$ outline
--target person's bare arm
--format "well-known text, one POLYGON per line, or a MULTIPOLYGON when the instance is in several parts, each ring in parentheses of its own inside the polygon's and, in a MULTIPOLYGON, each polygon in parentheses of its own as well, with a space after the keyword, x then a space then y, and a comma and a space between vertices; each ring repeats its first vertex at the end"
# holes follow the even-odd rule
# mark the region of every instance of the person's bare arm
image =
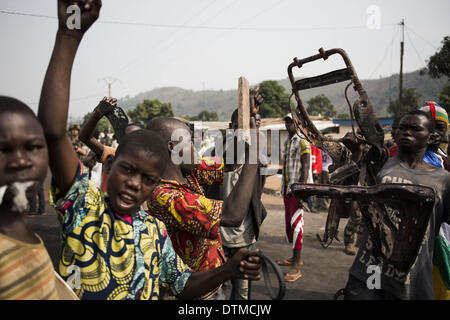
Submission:
POLYGON ((309 177, 310 161, 310 154, 308 153, 304 153, 306 154, 301 155, 300 160, 301 164, 300 175, 300 183, 307 183, 309 177))
POLYGON ((113 98, 109 98, 104 97, 100 102, 99 106, 94 109, 92 115, 81 129, 79 135, 79 139, 91 149, 96 155, 98 159, 101 159, 104 149, 104 145, 99 142, 93 135, 97 124, 106 113, 108 107, 112 109, 117 104, 117 99, 113 98), (103 108, 99 108, 101 103, 103 108))
POLYGON ((74 60, 79 45, 84 34, 87 30, 95 21, 98 17, 101 5, 101 0, 91 1, 86 0, 72 1, 68 1, 58 0, 58 13, 59 25, 54 46, 53 51, 43 84, 39 105, 38 117, 42 124, 47 141, 49 153, 49 163, 55 183, 63 193, 67 192, 73 182, 78 166, 78 160, 70 139, 66 132, 69 103, 71 73, 74 60), (69 30, 66 25, 66 20, 69 15, 66 12, 68 6, 75 2, 82 8, 81 15, 81 29, 69 30))
POLYGON ((250 251, 245 249, 241 249, 229 260, 222 266, 203 272, 196 272, 191 275, 186 283, 184 288, 177 298, 183 300, 198 298, 207 293, 212 291, 225 281, 234 278, 240 278, 252 280, 260 280, 261 260, 256 254, 260 251, 258 250, 250 251))
MULTIPOLYGON (((224 201, 221 222, 221 226, 228 227, 238 227, 242 222, 248 212, 254 188, 255 181, 257 176, 259 158, 256 164, 249 164, 249 150, 246 150, 245 161, 239 179, 231 192, 224 201)), ((256 131, 257 142, 252 142, 257 144, 257 155, 259 155, 259 137, 257 129, 256 131)), ((251 119, 251 128, 256 129, 253 116, 251 119)))
MULTIPOLYGON (((255 88, 250 88, 249 92, 250 98, 250 114, 254 122, 256 113, 258 112, 260 107, 264 101, 264 100, 260 93, 259 92, 259 87, 255 88)), ((238 167, 236 153, 237 155, 237 146, 235 143, 233 153, 234 154, 234 158, 231 163, 228 163, 229 159, 226 155, 227 153, 226 149, 223 155, 224 161, 224 172, 228 172, 236 170, 238 167)), ((254 130, 257 127, 255 122, 254 130)), ((258 144, 259 146, 259 142, 258 140, 258 144)))

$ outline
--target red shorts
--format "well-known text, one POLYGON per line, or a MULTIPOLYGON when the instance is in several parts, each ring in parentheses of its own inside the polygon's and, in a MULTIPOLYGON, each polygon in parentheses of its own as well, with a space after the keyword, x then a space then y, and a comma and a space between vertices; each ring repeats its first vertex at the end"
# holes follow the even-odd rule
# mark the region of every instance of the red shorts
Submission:
POLYGON ((302 250, 304 221, 303 220, 303 209, 299 205, 298 200, 291 194, 287 194, 284 196, 285 214, 285 219, 286 233, 288 241, 293 244, 293 249, 298 250, 302 250))

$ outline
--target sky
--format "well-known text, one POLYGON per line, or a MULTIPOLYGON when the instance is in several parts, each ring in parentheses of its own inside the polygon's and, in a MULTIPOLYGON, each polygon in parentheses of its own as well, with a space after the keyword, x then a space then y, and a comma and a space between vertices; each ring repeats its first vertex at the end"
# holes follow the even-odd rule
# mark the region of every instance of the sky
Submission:
MULTIPOLYGON (((444 36, 450 35, 450 0, 419 0, 324 0, 318 1, 284 0, 104 0, 100 18, 85 35, 76 57, 72 74, 70 108, 71 120, 92 111, 102 97, 108 94, 107 82, 111 83, 111 96, 119 98, 166 86, 173 86, 196 91, 205 90, 229 90, 237 88, 239 76, 244 76, 252 85, 267 80, 287 79, 287 68, 294 57, 303 58, 316 54, 319 48, 342 48, 347 52, 360 79, 374 79, 398 73, 400 66, 400 42, 402 38, 402 29, 399 24, 404 19, 405 52, 403 70, 409 72, 424 68, 427 59, 439 49, 444 36)), ((19 98, 36 112, 43 80, 53 47, 57 27, 56 12, 56 0, 0 0, 0 94, 19 98)), ((342 59, 332 57, 328 60, 311 63, 296 71, 295 75, 299 77, 318 75, 343 67, 342 59)))

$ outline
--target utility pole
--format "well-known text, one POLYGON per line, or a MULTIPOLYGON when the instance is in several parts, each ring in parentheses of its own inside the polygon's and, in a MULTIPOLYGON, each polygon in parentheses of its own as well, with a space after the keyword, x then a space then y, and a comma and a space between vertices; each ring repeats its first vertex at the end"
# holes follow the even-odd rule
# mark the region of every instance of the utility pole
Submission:
MULTIPOLYGON (((111 98, 111 90, 112 84, 113 84, 117 81, 121 82, 120 81, 120 80, 116 78, 110 77, 105 77, 98 80, 98 81, 102 80, 103 81, 107 84, 108 88, 108 98, 111 98)), ((108 120, 108 133, 112 132, 111 131, 111 126, 108 120)))
POLYGON ((108 88, 108 98, 111 98, 111 91, 112 83, 113 85, 116 81, 120 81, 121 80, 111 77, 105 77, 101 79, 98 80, 101 80, 105 82, 107 84, 108 88))
POLYGON ((401 20, 403 21, 399 24, 402 26, 402 40, 400 46, 400 65, 399 84, 399 105, 401 105, 402 96, 403 86, 403 65, 404 45, 404 28, 405 24, 404 23, 404 19, 401 20))

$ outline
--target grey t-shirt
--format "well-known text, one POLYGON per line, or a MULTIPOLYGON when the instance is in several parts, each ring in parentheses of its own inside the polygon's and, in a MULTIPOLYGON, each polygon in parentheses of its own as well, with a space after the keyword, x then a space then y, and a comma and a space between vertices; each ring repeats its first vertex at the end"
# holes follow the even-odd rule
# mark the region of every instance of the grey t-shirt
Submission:
MULTIPOLYGON (((232 248, 245 247, 256 242, 255 232, 254 225, 250 211, 251 209, 249 211, 239 227, 220 227, 220 233, 222 238, 222 242, 224 247, 232 248)), ((233 171, 224 173, 224 182, 219 188, 219 194, 220 199, 226 199, 231 192, 234 187, 239 179, 242 170, 242 166, 237 169, 233 171)))
POLYGON ((398 157, 390 158, 377 175, 377 182, 381 184, 386 183, 400 183, 421 185, 433 188, 435 195, 435 203, 433 212, 430 218, 427 230, 417 258, 408 274, 402 274, 390 266, 383 262, 382 258, 376 259, 372 251, 372 244, 368 234, 368 230, 365 225, 364 229, 362 241, 355 259, 349 273, 364 282, 374 273, 368 272, 369 265, 379 265, 381 272, 381 288, 391 293, 395 296, 401 299, 434 299, 432 276, 432 261, 435 237, 438 235, 441 223, 445 221, 450 221, 449 213, 450 207, 450 173, 440 167, 430 171, 421 171, 411 169, 399 161, 398 157))

